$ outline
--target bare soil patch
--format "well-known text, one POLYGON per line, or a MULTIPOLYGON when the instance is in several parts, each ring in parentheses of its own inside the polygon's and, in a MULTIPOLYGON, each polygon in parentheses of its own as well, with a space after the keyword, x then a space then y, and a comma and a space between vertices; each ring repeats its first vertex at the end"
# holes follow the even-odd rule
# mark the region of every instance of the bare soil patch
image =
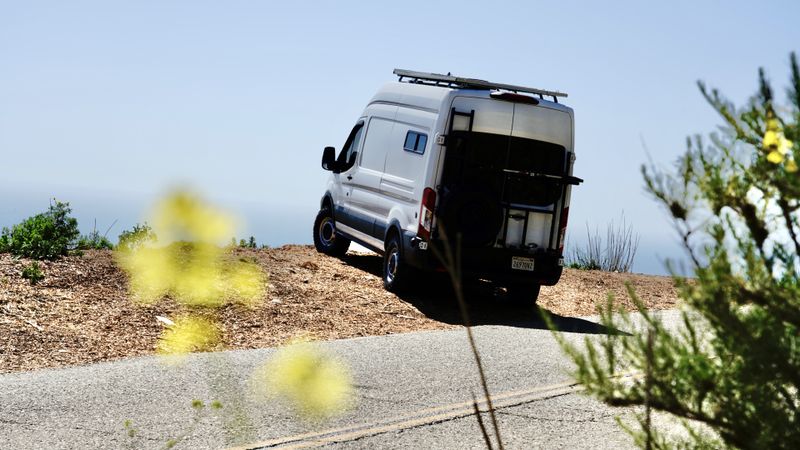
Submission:
MULTIPOLYGON (((254 250, 236 249, 236 256, 255 259, 269 275, 269 290, 260 305, 252 309, 239 305, 228 305, 217 311, 223 327, 224 342, 219 348, 240 349, 276 346, 301 333, 320 339, 334 339, 458 327, 461 320, 452 292, 445 282, 427 283, 418 293, 400 296, 384 291, 380 277, 381 258, 372 254, 350 253, 340 260, 316 253, 312 246, 288 245, 280 248, 254 250)), ((31 261, 0 253, 0 373, 90 363, 119 358, 152 354, 164 326, 155 316, 177 317, 183 307, 168 300, 149 306, 136 305, 128 298, 125 274, 117 267, 110 251, 90 251, 81 256, 71 256, 57 261, 40 263, 46 279, 34 286, 21 277, 22 268, 31 261)), ((565 331, 602 332, 597 326, 576 317, 594 314, 610 292, 630 310, 632 305, 625 292, 625 282, 632 283, 647 306, 653 309, 674 308, 678 299, 670 277, 566 269, 559 284, 554 287, 543 287, 538 306, 556 315, 557 322, 565 331)), ((543 328, 537 308, 514 306, 506 302, 502 292, 485 283, 477 283, 469 288, 470 317, 474 324, 495 324, 543 328)))

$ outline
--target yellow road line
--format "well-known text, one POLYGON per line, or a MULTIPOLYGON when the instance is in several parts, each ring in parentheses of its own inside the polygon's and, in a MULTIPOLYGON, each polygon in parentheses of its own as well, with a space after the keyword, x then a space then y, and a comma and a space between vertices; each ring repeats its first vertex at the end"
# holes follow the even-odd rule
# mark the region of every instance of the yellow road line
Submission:
MULTIPOLYGON (((250 450, 267 447, 272 448, 295 449, 313 447, 338 442, 342 442, 378 434, 421 426, 468 416, 474 414, 472 400, 441 406, 421 409, 405 414, 374 422, 295 435, 234 447, 228 450, 250 450)), ((491 396, 495 408, 508 407, 558 395, 562 395, 579 391, 584 388, 573 382, 567 382, 523 390, 509 391, 491 396)), ((482 411, 486 411, 486 399, 482 398, 478 402, 479 407, 482 411)))

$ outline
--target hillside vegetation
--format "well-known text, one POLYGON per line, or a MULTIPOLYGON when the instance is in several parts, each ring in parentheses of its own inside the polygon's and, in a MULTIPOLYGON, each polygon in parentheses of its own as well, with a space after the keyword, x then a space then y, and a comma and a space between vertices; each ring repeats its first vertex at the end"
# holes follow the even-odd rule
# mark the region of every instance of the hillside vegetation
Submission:
MULTIPOLYGON (((291 245, 273 249, 234 249, 234 257, 254 260, 269 276, 269 290, 258 306, 228 305, 216 311, 223 329, 223 343, 218 349, 254 348, 278 345, 302 333, 321 339, 335 339, 457 327, 460 323, 456 303, 446 283, 428 284, 418 294, 399 296, 384 291, 380 277, 381 259, 374 254, 350 253, 340 260, 319 254, 310 246, 291 245)), ((164 323, 156 317, 173 318, 185 307, 169 301, 150 306, 139 306, 128 299, 126 275, 115 264, 111 250, 88 250, 81 256, 74 255, 39 263, 44 279, 35 285, 22 277, 22 271, 31 261, 0 253, 0 372, 4 372, 89 363, 125 357, 153 354, 164 323)), ((631 282, 650 308, 674 308, 677 298, 671 278, 643 275, 566 269, 558 286, 542 288, 539 306, 559 316, 573 317, 596 314, 596 304, 605 302, 608 291, 614 293, 620 301, 633 308, 624 293, 624 282, 631 282)), ((543 327, 535 308, 510 305, 489 286, 479 284, 470 288, 470 314, 474 323, 537 327, 543 327)))

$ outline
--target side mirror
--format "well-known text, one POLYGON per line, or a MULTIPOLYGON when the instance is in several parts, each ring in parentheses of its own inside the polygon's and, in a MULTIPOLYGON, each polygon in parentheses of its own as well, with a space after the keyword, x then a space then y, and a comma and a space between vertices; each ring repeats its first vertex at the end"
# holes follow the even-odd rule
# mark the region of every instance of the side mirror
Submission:
POLYGON ((323 169, 330 171, 335 171, 336 167, 335 152, 335 148, 329 146, 324 148, 321 164, 323 169))

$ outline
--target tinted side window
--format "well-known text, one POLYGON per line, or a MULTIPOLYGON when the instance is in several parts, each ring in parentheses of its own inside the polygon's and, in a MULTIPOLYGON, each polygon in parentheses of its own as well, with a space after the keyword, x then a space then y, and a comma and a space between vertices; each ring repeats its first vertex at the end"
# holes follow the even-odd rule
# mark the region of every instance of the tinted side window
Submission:
POLYGON ((413 131, 409 131, 406 136, 404 146, 404 150, 420 154, 424 154, 425 149, 427 141, 427 135, 413 131))
POLYGON ((341 165, 341 171, 345 171, 350 169, 355 161, 352 155, 357 152, 361 139, 363 133, 364 123, 365 122, 361 121, 355 125, 347 139, 337 159, 337 160, 341 165))

